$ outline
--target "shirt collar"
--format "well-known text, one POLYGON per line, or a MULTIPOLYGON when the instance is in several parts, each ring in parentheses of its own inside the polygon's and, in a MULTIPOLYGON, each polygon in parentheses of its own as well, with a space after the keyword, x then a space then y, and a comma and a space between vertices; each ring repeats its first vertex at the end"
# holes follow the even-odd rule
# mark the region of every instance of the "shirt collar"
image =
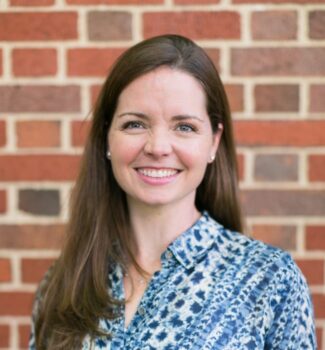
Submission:
POLYGON ((176 240, 172 242, 162 256, 163 261, 171 251, 175 257, 184 267, 188 269, 192 267, 198 259, 206 253, 214 242, 216 242, 216 236, 218 232, 223 229, 223 226, 210 217, 207 211, 204 211, 202 215, 192 226, 179 236, 176 240))

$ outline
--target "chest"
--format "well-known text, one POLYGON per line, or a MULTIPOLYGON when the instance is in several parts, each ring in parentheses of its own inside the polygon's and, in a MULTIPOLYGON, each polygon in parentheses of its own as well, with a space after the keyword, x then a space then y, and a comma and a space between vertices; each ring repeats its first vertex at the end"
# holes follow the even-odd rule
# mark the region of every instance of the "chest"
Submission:
POLYGON ((147 288, 147 281, 142 280, 136 281, 131 282, 129 278, 124 278, 123 283, 124 289, 124 293, 126 301, 124 308, 124 325, 127 329, 131 321, 135 315, 141 300, 143 297, 147 288))
POLYGON ((112 340, 106 340, 105 346, 97 349, 124 349, 128 350, 175 349, 181 350, 196 349, 241 350, 252 349, 252 344, 256 344, 254 349, 262 349, 264 336, 271 320, 271 314, 267 304, 251 306, 250 301, 253 286, 238 288, 238 281, 230 277, 222 279, 222 283, 217 281, 215 274, 205 269, 192 271, 188 274, 178 274, 174 272, 168 276, 157 275, 152 279, 147 287, 138 290, 126 304, 121 318, 106 323, 107 330, 113 334, 112 340), (251 347, 245 347, 246 342, 251 347))

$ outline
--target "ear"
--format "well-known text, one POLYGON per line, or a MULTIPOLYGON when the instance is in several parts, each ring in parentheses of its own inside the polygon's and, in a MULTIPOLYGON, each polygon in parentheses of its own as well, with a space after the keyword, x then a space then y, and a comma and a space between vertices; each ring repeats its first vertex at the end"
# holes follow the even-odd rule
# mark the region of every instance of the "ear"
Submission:
POLYGON ((218 129, 213 135, 213 142, 212 144, 210 157, 208 162, 211 163, 214 161, 216 153, 217 153, 218 147, 222 136, 223 130, 223 126, 220 122, 218 125, 218 129))
POLYGON ((109 131, 107 132, 106 141, 106 151, 107 153, 110 149, 109 140, 109 131))

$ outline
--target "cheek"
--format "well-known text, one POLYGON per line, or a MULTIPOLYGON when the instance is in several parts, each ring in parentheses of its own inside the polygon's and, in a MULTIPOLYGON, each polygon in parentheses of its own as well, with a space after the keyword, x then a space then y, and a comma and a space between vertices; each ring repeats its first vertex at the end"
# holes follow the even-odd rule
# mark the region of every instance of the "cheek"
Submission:
POLYGON ((212 148, 212 136, 210 140, 210 135, 206 134, 208 135, 201 135, 196 139, 189 140, 189 142, 184 142, 181 146, 183 152, 185 157, 196 162, 199 161, 203 162, 207 162, 212 148))
POLYGON ((199 172, 200 169, 204 170, 206 165, 207 165, 207 150, 201 145, 191 145, 193 146, 188 145, 188 147, 185 147, 178 151, 183 164, 188 168, 195 169, 196 167, 199 172))
POLYGON ((132 140, 131 143, 129 139, 121 137, 111 137, 109 140, 109 147, 111 152, 111 156, 113 168, 116 165, 128 164, 135 160, 138 155, 141 148, 141 144, 140 140, 132 140))

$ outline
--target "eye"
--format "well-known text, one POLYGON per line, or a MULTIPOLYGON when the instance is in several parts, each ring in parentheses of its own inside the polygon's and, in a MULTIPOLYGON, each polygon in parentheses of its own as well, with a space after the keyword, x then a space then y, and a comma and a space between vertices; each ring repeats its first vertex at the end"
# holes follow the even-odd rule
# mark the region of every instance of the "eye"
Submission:
POLYGON ((184 123, 182 123, 177 125, 176 130, 187 133, 193 132, 197 131, 196 127, 190 124, 184 123))
POLYGON ((145 126, 142 122, 138 121, 129 121, 127 122, 122 125, 122 129, 124 130, 125 129, 141 129, 145 128, 145 126))

